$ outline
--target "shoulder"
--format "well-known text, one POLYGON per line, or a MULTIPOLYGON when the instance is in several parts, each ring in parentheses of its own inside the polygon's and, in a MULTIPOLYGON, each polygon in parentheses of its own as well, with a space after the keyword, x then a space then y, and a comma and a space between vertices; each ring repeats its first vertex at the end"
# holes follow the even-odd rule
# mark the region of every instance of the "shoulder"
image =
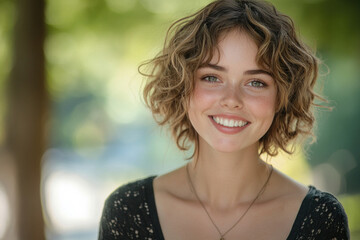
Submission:
POLYGON ((154 176, 131 182, 121 186, 111 193, 106 200, 105 205, 106 206, 110 205, 115 207, 119 205, 120 204, 130 204, 135 203, 139 201, 141 202, 146 196, 147 191, 151 188, 153 180, 156 177, 154 176))
POLYGON ((180 198, 182 198, 185 191, 187 194, 187 185, 184 184, 184 179, 186 179, 185 171, 185 167, 181 167, 174 170, 163 175, 158 176, 154 180, 154 191, 157 197, 157 199, 161 199, 162 197, 166 195, 175 197, 180 198))
POLYGON ((347 217, 344 209, 342 205, 335 196, 327 192, 321 191, 310 185, 308 194, 304 200, 304 204, 308 206, 307 210, 308 214, 318 218, 318 220, 322 219, 327 225, 333 223, 340 222, 347 223, 347 217))
MULTIPOLYGON (((105 202, 102 215, 100 226, 99 239, 124 239, 121 237, 127 237, 139 235, 142 231, 146 231, 151 228, 144 223, 150 223, 146 218, 150 217, 149 201, 153 193, 152 184, 154 176, 128 183, 118 188, 109 195, 105 202)), ((147 236, 150 233, 146 232, 147 236)))
POLYGON ((298 234, 305 236, 309 239, 349 239, 349 233, 347 216, 343 207, 336 197, 329 193, 321 191, 310 185, 308 193, 304 199, 301 206, 296 220, 294 226, 297 230, 298 234))

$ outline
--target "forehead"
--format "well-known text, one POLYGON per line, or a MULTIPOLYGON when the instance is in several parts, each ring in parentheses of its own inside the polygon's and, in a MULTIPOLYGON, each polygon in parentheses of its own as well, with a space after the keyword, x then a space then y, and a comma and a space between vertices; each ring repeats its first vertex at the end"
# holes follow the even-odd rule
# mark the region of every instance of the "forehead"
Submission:
POLYGON ((239 76, 243 74, 249 75, 260 74, 265 74, 275 81, 276 86, 277 84, 274 78, 273 74, 268 67, 264 67, 258 63, 258 54, 259 48, 255 41, 246 31, 241 31, 236 29, 234 30, 225 32, 218 38, 218 42, 217 44, 210 54, 210 49, 206 60, 201 63, 197 70, 204 69, 204 70, 200 72, 207 71, 210 69, 225 72, 230 75, 234 76, 239 76))
POLYGON ((206 60, 201 63, 201 67, 212 65, 212 66, 216 65, 221 66, 225 69, 241 71, 246 71, 250 69, 259 69, 259 67, 256 60, 258 51, 258 47, 254 41, 245 31, 234 30, 223 33, 218 39, 217 45, 213 49, 209 49, 206 60))
POLYGON ((223 30, 216 39, 212 40, 215 44, 207 47, 205 46, 203 50, 204 54, 204 58, 201 64, 214 63, 218 63, 221 59, 222 55, 233 53, 238 53, 247 54, 246 58, 256 58, 258 51, 258 45, 253 38, 247 31, 241 29, 235 28, 223 30))
POLYGON ((231 30, 233 31, 226 32, 220 36, 219 40, 218 38, 217 48, 221 51, 217 51, 216 54, 218 54, 222 55, 226 54, 229 56, 237 57, 235 56, 240 55, 244 58, 246 58, 249 60, 255 60, 258 50, 258 48, 255 42, 246 32, 238 30, 231 30))
MULTIPOLYGON (((208 64, 219 63, 222 59, 222 57, 226 54, 239 57, 241 55, 243 59, 247 59, 246 63, 251 63, 252 66, 248 67, 256 67, 265 71, 270 75, 274 77, 273 71, 267 63, 269 62, 264 59, 265 55, 259 55, 259 46, 262 44, 259 44, 255 37, 251 35, 248 30, 241 28, 234 28, 221 32, 216 42, 216 44, 213 49, 208 48, 205 60, 202 64, 208 64)), ((235 59, 232 60, 236 62, 239 58, 235 59)))

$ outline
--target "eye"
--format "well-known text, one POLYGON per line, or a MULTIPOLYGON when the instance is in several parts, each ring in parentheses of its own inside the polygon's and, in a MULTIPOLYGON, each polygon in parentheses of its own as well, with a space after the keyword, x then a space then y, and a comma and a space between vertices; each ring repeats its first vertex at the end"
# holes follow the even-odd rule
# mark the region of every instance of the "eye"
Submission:
POLYGON ((217 77, 213 76, 206 76, 201 79, 208 82, 219 82, 220 81, 217 77))
POLYGON ((258 80, 254 80, 249 83, 248 84, 249 86, 257 88, 261 88, 266 87, 266 84, 258 80))

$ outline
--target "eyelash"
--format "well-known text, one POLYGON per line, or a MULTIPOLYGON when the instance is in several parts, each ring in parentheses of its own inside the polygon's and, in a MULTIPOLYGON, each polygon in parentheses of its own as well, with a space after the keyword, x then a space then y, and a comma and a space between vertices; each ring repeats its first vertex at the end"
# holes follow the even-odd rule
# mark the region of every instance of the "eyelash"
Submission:
POLYGON ((218 77, 210 75, 209 76, 205 76, 201 78, 203 80, 207 82, 212 83, 219 82, 220 81, 218 77), (208 80, 210 79, 208 78, 213 78, 217 80, 214 81, 208 80))
POLYGON ((259 80, 253 80, 248 84, 251 86, 257 88, 261 88, 268 87, 266 86, 268 85, 263 82, 259 80), (256 83, 257 83, 261 85, 262 86, 254 86, 251 84, 256 83))
MULTIPOLYGON (((263 81, 257 80, 253 80, 251 81, 246 85, 248 85, 255 88, 263 88, 267 87, 267 83, 266 85, 263 81), (253 86, 253 83, 257 83, 261 86, 253 86)), ((209 76, 205 76, 201 78, 204 81, 211 83, 215 83, 220 81, 218 77, 210 75, 209 76), (214 80, 210 80, 210 78, 212 79, 214 80)))

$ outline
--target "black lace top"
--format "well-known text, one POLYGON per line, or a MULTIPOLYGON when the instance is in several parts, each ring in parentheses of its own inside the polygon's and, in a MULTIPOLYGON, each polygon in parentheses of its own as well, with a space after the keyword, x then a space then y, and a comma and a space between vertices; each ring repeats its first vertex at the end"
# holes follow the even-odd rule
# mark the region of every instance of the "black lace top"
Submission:
MULTIPOLYGON (((99 236, 98 240, 109 240, 118 239, 125 240, 135 239, 158 240, 164 240, 164 239, 157 213, 153 188, 153 180, 156 176, 152 176, 123 186, 114 191, 106 200, 100 225, 99 236)), ((348 225, 347 217, 342 206, 334 196, 328 193, 319 191, 314 187, 310 186, 309 191, 303 201, 289 235, 287 240, 316 240, 320 239, 333 240, 350 239, 348 225)))

